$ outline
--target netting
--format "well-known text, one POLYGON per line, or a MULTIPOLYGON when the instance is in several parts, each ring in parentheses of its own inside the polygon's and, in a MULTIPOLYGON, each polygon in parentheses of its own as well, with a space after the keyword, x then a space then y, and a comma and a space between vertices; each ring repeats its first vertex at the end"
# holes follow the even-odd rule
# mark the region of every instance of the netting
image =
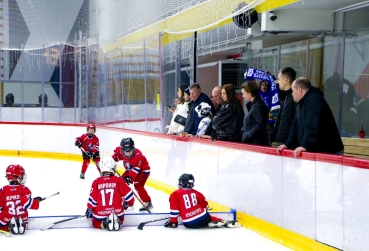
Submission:
POLYGON ((191 35, 195 31, 202 32, 219 27, 232 22, 232 17, 245 13, 264 2, 266 0, 247 0, 243 1, 237 0, 219 0, 197 1, 188 1, 184 4, 180 4, 179 1, 171 1, 139 1, 133 5, 128 4, 118 1, 114 7, 122 10, 122 14, 118 17, 114 14, 114 8, 110 8, 103 11, 99 17, 99 23, 102 24, 100 30, 100 34, 101 43, 107 46, 103 49, 108 50, 140 40, 145 37, 162 32, 173 35, 178 35, 175 40, 191 35), (132 15, 132 13, 140 13, 137 15, 132 15))

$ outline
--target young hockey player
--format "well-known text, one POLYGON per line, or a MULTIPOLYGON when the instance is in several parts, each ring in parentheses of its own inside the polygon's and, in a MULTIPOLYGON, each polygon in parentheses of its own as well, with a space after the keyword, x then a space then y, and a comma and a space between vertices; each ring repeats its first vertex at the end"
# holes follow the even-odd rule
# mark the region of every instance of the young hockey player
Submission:
POLYGON ((201 118, 201 120, 198 126, 198 130, 197 131, 196 136, 200 136, 204 135, 208 127, 211 122, 212 118, 211 107, 210 105, 204 102, 203 102, 194 108, 197 113, 199 118, 201 118))
POLYGON ((100 164, 102 176, 95 179, 92 184, 88 201, 87 206, 86 214, 88 218, 92 218, 92 225, 96 228, 112 231, 113 230, 118 231, 123 223, 125 210, 124 205, 127 207, 132 207, 134 203, 134 198, 133 193, 129 186, 125 183, 123 179, 115 175, 116 169, 116 162, 110 157, 103 157, 100 164))
POLYGON ((9 182, 9 185, 5 185, 4 187, 0 188, 0 231, 9 234, 9 230, 13 234, 24 234, 28 223, 28 209, 32 209, 37 210, 39 207, 39 202, 44 200, 40 197, 31 198, 32 194, 29 188, 24 185, 27 180, 27 176, 24 169, 21 165, 9 165, 6 170, 6 177, 9 182))
POLYGON ((84 134, 79 137, 76 138, 75 145, 76 146, 81 149, 83 161, 80 177, 80 179, 84 179, 85 177, 85 173, 90 163, 90 159, 92 158, 100 174, 99 162, 100 162, 99 142, 99 138, 95 135, 96 131, 96 126, 92 124, 91 124, 87 126, 87 133, 84 134))
POLYGON ((236 221, 227 221, 210 215, 207 211, 208 207, 208 203, 205 198, 203 194, 198 191, 193 189, 195 180, 192 174, 185 174, 180 175, 178 185, 179 189, 175 191, 171 194, 169 198, 170 206, 170 219, 163 225, 166 227, 173 228, 177 228, 178 224, 178 217, 181 216, 183 223, 186 228, 193 228, 193 229, 205 227, 210 227, 212 228, 225 226, 230 228, 242 226, 236 221))
POLYGON ((134 184, 134 187, 143 203, 144 207, 140 208, 139 211, 144 211, 153 209, 150 196, 148 194, 144 186, 150 174, 150 167, 148 162, 146 158, 139 149, 134 147, 134 141, 130 138, 124 138, 121 140, 120 147, 115 148, 112 158, 117 162, 122 160, 124 168, 126 169, 122 176, 128 185, 134 184))

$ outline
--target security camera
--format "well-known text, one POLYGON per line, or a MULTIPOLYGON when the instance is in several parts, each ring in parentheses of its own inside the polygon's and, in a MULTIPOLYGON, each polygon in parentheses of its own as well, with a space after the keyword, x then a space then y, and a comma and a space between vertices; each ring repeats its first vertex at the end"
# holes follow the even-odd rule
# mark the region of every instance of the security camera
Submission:
POLYGON ((270 10, 269 14, 269 18, 271 21, 275 21, 277 18, 277 17, 272 10, 271 12, 270 10))

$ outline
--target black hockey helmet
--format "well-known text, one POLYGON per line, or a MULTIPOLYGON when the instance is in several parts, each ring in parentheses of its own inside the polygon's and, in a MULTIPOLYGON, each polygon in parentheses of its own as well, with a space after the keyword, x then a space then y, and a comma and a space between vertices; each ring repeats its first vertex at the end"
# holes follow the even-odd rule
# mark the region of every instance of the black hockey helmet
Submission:
POLYGON ((121 150, 121 154, 122 154, 127 158, 128 158, 132 157, 133 153, 134 148, 135 149, 134 145, 134 141, 129 137, 130 138, 124 138, 122 139, 120 144, 121 150), (129 156, 125 153, 132 151, 132 152, 129 156))
POLYGON ((190 174, 185 173, 181 175, 178 180, 178 187, 181 188, 190 188, 194 187, 194 184, 195 180, 193 175, 191 174, 190 174))

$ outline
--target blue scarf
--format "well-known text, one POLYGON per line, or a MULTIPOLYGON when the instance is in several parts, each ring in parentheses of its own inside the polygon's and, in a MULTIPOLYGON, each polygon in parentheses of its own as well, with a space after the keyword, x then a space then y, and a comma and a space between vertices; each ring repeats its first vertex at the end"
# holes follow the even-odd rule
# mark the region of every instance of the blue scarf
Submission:
POLYGON ((269 110, 269 122, 275 122, 275 120, 278 115, 278 114, 280 108, 280 104, 278 96, 278 93, 279 89, 272 76, 264 71, 251 68, 247 68, 245 73, 244 76, 246 80, 254 80, 256 79, 265 81, 269 82, 270 86, 270 88, 268 92, 264 92, 260 91, 259 93, 261 97, 262 97, 267 106, 269 110))

